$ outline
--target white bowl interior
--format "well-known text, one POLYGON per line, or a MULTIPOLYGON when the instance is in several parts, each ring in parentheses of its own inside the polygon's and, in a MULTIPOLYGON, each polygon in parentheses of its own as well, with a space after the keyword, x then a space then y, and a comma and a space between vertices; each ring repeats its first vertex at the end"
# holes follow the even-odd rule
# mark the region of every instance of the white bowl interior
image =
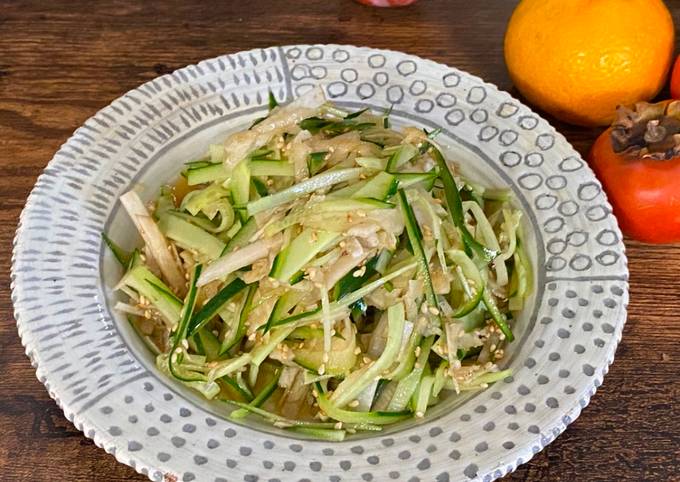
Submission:
MULTIPOLYGON (((159 155, 135 181, 134 187, 145 201, 155 199, 162 185, 171 184, 177 179, 186 162, 204 157, 209 144, 222 142, 230 133, 245 129, 263 113, 255 111, 251 114, 240 118, 217 123, 209 127, 190 132, 159 155)), ((126 297, 112 290, 122 275, 121 267, 109 252, 102 259, 102 278, 107 288, 105 292, 107 306, 124 340, 147 369, 156 373, 157 377, 182 396, 216 415, 227 418, 233 407, 218 401, 210 402, 177 381, 165 376, 155 366, 153 356, 144 345, 122 314, 110 309, 118 301, 126 297)), ((488 164, 477 154, 442 133, 437 139, 449 161, 453 161, 465 177, 486 186, 509 187, 497 172, 488 168, 488 164)), ((107 228, 108 234, 124 248, 130 250, 139 245, 141 239, 121 206, 117 204, 110 217, 107 228)), ((457 395, 450 392, 442 402, 431 408, 423 421, 412 419, 397 424, 377 434, 381 436, 411 427, 449 413, 474 397, 476 393, 464 393, 457 395)), ((506 356, 500 366, 504 368, 511 368, 515 354, 530 327, 530 321, 535 308, 536 292, 535 286, 525 306, 512 325, 517 340, 505 346, 506 356)), ((540 269, 537 258, 537 243, 536 236, 525 215, 522 221, 527 251, 534 269, 540 269)), ((246 423, 252 427, 255 423, 259 429, 268 432, 283 434, 292 438, 306 438, 276 428, 261 421, 258 417, 250 417, 246 423)), ((408 126, 429 127, 412 120, 400 118, 396 114, 392 119, 396 129, 408 126)), ((371 432, 354 436, 360 439, 377 435, 371 432)))

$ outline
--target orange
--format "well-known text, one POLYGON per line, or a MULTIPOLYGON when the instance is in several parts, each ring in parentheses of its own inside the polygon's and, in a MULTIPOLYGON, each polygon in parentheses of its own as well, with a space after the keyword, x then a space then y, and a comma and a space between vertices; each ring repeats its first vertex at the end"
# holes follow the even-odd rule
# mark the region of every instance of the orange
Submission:
POLYGON ((516 87, 529 101, 558 118, 571 123, 588 126, 609 124, 613 119, 617 105, 652 99, 663 86, 672 58, 674 46, 674 28, 671 16, 662 0, 522 0, 511 17, 505 37, 505 59, 511 77, 516 87))

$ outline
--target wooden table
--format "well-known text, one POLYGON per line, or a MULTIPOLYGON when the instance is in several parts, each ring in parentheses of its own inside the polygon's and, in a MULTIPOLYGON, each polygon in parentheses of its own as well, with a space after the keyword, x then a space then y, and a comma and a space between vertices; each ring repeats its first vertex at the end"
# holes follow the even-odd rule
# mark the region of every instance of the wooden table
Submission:
MULTIPOLYGON (((0 260, 0 364, 3 374, 0 378, 0 472, 2 480, 145 480, 128 467, 118 463, 68 423, 35 376, 17 335, 11 305, 8 278, 12 240, 18 217, 34 181, 55 151, 80 124, 119 95, 156 76, 206 58, 250 48, 293 43, 344 43, 401 50, 459 67, 498 85, 502 89, 513 91, 503 60, 502 46, 505 26, 515 2, 504 0, 423 0, 406 9, 371 9, 347 0, 168 2, 111 1, 99 2, 79 1, 0 1, 0 246, 5 255, 0 260)), ((630 314, 614 366, 588 408, 555 442, 508 478, 514 480, 680 480, 680 418, 677 414, 679 395, 677 378, 680 371, 680 246, 649 246, 627 240, 631 287, 630 314)), ((583 155, 600 131, 553 123, 583 155)), ((680 26, 680 3, 672 8, 676 23, 680 26)))

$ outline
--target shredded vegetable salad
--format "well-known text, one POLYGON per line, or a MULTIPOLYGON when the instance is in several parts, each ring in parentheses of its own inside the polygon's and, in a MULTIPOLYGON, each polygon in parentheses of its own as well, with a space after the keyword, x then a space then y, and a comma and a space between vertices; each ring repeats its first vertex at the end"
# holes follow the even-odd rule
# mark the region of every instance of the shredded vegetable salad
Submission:
POLYGON ((504 345, 513 341, 512 320, 532 289, 532 271, 522 244, 521 212, 513 207, 509 190, 486 188, 462 178, 435 143, 437 133, 410 127, 391 129, 389 112, 377 114, 365 108, 351 113, 327 102, 319 88, 283 107, 270 95, 270 114, 209 149, 204 159, 187 163, 178 184, 161 188, 158 198, 146 205, 134 190, 119 199, 143 239, 143 246, 128 254, 105 234, 103 239, 126 271, 116 288, 124 295, 116 305, 156 357, 158 370, 209 398, 232 404, 231 418, 258 417, 278 427, 308 436, 335 441, 358 431, 378 431, 384 425, 423 415, 446 395, 482 389, 510 374, 497 366, 504 355, 504 345))

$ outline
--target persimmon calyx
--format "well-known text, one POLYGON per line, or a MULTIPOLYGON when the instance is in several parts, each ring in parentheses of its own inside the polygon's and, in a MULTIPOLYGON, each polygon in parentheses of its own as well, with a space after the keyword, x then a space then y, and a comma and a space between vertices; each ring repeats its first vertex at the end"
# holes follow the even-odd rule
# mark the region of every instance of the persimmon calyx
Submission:
POLYGON ((652 104, 645 102, 639 102, 630 107, 620 105, 617 109, 617 115, 611 130, 611 139, 614 152, 628 158, 666 160, 680 156, 680 101, 671 101, 652 104))

